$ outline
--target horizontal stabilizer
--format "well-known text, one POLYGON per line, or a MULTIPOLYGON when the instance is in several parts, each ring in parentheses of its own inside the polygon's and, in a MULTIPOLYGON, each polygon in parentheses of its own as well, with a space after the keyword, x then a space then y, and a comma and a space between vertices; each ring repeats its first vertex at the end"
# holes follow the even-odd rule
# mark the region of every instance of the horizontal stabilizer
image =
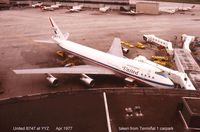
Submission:
POLYGON ((42 43, 55 44, 56 44, 54 41, 50 40, 34 40, 34 42, 42 43))

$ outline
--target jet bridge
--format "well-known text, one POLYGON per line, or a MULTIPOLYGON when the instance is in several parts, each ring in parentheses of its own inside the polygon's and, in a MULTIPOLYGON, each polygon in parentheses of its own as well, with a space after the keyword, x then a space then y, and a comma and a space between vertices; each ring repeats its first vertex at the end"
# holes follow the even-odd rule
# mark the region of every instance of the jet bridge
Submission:
POLYGON ((195 40, 195 36, 191 36, 184 34, 180 37, 182 37, 182 41, 184 41, 183 45, 183 49, 188 50, 190 53, 191 51, 189 47, 191 43, 195 40))
POLYGON ((166 50, 169 55, 173 55, 173 50, 172 43, 170 42, 159 38, 154 35, 143 35, 143 39, 148 42, 152 42, 162 46, 166 48, 166 50))
POLYGON ((134 59, 142 62, 145 63, 146 63, 152 66, 156 67, 162 71, 163 71, 163 72, 159 74, 163 74, 170 78, 173 82, 180 85, 182 89, 183 88, 184 88, 188 90, 196 90, 189 78, 186 73, 177 71, 175 70, 170 69, 166 67, 160 65, 151 61, 146 59, 147 58, 143 56, 139 56, 134 59))
MULTIPOLYGON (((148 42, 152 42, 160 45, 166 48, 166 50, 169 55, 173 55, 173 50, 174 50, 172 46, 172 43, 170 42, 159 38, 154 35, 143 35, 143 39, 148 42)), ((191 36, 184 34, 181 36, 183 43, 183 49, 188 50, 190 53, 191 51, 189 47, 192 42, 194 42, 195 38, 195 36, 191 36)))

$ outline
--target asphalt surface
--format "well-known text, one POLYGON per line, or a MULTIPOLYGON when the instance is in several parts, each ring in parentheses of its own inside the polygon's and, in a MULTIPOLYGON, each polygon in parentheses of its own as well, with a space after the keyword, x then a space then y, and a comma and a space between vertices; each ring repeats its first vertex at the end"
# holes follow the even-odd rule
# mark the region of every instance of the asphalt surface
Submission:
POLYGON ((56 97, 49 98, 41 97, 44 99, 39 100, 23 101, 16 103, 11 103, 8 105, 2 105, 1 109, 0 120, 0 125, 1 131, 7 132, 8 131, 15 131, 21 127, 25 127, 25 131, 59 131, 60 128, 63 131, 85 132, 94 131, 107 131, 105 114, 104 103, 100 94, 72 94, 66 96, 60 95, 56 97), (35 130, 29 130, 27 127, 36 127, 35 130))
MULTIPOLYGON (((88 132, 104 132, 108 131, 103 93, 102 91, 92 90, 87 91, 86 91, 51 93, 42 95, 27 96, 9 99, 0 101, 0 125, 1 131, 7 132, 18 131, 23 131, 27 132, 34 131, 47 131, 54 132, 52 131, 88 132)), ((178 113, 179 107, 179 103, 183 103, 181 97, 185 96, 198 97, 200 93, 192 91, 177 90, 171 91, 172 90, 146 89, 135 90, 133 89, 126 89, 126 91, 122 89, 115 89, 111 90, 107 89, 108 90, 102 90, 106 93, 108 109, 112 132, 120 132, 139 131, 145 132, 154 131, 161 132, 165 130, 172 132, 182 132, 185 128, 178 113), (139 105, 142 115, 143 116, 137 116, 134 108, 139 105), (125 108, 132 108, 133 111, 128 113, 125 108), (127 114, 132 114, 132 116, 127 116, 127 114)))

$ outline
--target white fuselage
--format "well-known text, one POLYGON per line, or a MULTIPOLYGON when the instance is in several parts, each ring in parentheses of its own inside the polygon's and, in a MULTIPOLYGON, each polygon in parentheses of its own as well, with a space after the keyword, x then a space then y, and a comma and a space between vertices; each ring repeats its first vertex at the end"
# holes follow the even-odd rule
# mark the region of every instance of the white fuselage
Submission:
POLYGON ((145 83, 152 86, 162 88, 173 88, 173 82, 169 79, 161 75, 155 73, 155 71, 152 71, 151 66, 148 65, 139 61, 126 58, 120 57, 107 53, 88 47, 79 44, 66 40, 62 40, 56 37, 52 37, 58 44, 61 47, 66 50, 70 53, 92 62, 96 64, 109 69, 123 76, 131 78, 145 83))

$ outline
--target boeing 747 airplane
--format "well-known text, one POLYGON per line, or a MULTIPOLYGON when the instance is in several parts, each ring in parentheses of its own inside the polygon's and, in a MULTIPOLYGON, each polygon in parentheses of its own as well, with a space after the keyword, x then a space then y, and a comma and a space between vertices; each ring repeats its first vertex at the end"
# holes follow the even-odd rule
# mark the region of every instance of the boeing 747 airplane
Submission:
POLYGON ((67 36, 62 33, 52 18, 49 18, 53 28, 55 35, 51 37, 55 42, 59 46, 69 53, 84 59, 93 63, 95 65, 83 65, 64 67, 48 68, 28 69, 24 69, 12 70, 17 74, 47 74, 47 79, 51 84, 56 85, 58 81, 55 77, 50 74, 80 74, 81 76, 80 80, 81 80, 85 83, 90 86, 94 86, 94 80, 88 76, 90 75, 114 75, 122 77, 127 81, 132 82, 135 80, 155 87, 162 88, 173 88, 174 86, 173 82, 167 77, 161 74, 161 70, 155 67, 139 61, 136 59, 129 59, 123 56, 123 53, 121 45, 121 41, 119 38, 115 38, 108 52, 104 52, 70 41, 68 39, 69 33, 67 36))

